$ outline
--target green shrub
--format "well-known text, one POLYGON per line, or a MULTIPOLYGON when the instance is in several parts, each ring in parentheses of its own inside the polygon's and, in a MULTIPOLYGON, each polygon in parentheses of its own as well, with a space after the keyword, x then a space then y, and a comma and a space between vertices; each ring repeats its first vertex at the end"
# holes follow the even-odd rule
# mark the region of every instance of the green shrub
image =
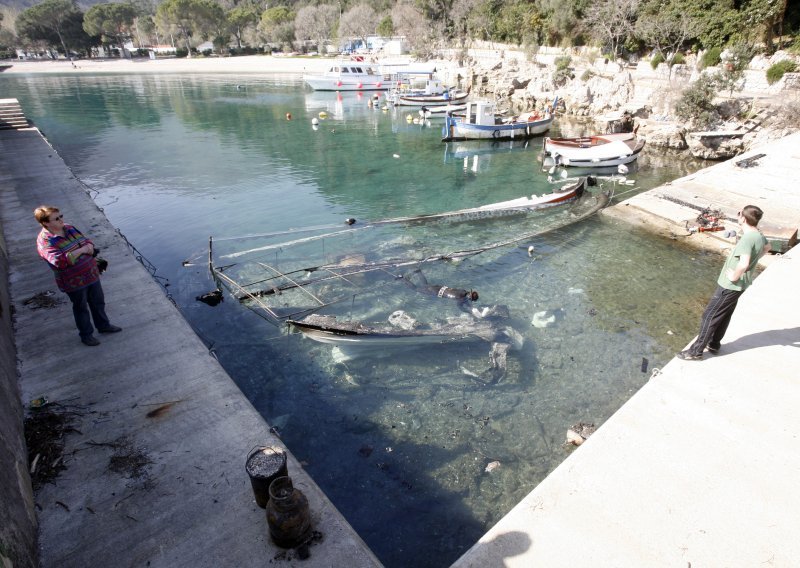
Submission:
POLYGON ((202 51, 202 55, 205 57, 210 57, 212 53, 212 49, 206 49, 202 51))
POLYGON ((766 74, 767 82, 771 85, 779 81, 785 73, 790 73, 796 70, 797 66, 793 61, 787 60, 782 60, 767 68, 766 74))
POLYGON ((176 51, 176 57, 179 58, 184 58, 188 56, 188 52, 187 49, 183 48, 177 48, 176 51))
POLYGON ((581 77, 581 80, 585 82, 586 81, 590 80, 591 78, 595 76, 595 74, 592 70, 588 69, 586 70, 585 70, 581 77))
POLYGON ((560 56, 555 58, 554 63, 557 71, 561 71, 569 68, 571 61, 571 57, 567 56, 560 56))
POLYGON ((714 78, 704 74, 684 91, 676 105, 675 110, 676 115, 682 120, 691 123, 695 126, 704 129, 710 128, 718 115, 713 101, 718 87, 717 82, 714 78))
POLYGON ((684 64, 685 62, 685 58, 683 54, 679 53, 675 53, 672 57, 670 61, 670 66, 680 64, 684 64))
POLYGON ((718 47, 712 47, 706 51, 703 55, 701 62, 703 68, 712 67, 718 65, 721 61, 721 56, 722 48, 718 47))
POLYGON ((655 70, 659 65, 660 64, 665 61, 664 56, 660 53, 658 53, 652 57, 650 63, 651 67, 655 70))

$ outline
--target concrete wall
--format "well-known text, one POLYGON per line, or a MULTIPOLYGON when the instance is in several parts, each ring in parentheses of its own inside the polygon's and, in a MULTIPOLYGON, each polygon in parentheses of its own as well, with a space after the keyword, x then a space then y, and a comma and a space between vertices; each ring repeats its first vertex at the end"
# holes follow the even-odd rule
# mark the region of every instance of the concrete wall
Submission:
POLYGON ((36 519, 23 430, 23 408, 21 403, 16 364, 16 352, 12 334, 13 318, 9 293, 8 248, 0 225, 0 566, 19 568, 37 566, 36 547, 36 519))

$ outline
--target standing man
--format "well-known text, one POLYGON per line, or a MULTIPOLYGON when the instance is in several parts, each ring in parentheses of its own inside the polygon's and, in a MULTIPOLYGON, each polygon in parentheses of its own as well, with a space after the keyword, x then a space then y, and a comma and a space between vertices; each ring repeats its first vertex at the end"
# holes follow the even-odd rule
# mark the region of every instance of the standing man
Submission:
POLYGON ((763 215, 763 211, 756 206, 748 205, 738 213, 738 222, 742 232, 742 236, 728 257, 717 281, 718 285, 702 316, 699 334, 689 348, 677 354, 678 359, 689 360, 701 360, 706 347, 711 354, 717 353, 739 298, 743 292, 752 282, 752 275, 759 259, 770 250, 770 246, 757 226, 763 215))
POLYGON ((37 253, 47 262, 54 273, 59 290, 66 293, 72 302, 73 313, 82 343, 88 346, 96 346, 101 344, 93 335, 92 319, 99 333, 116 333, 122 329, 111 324, 105 312, 104 294, 100 282, 100 275, 94 256, 95 250, 92 242, 73 226, 64 223, 62 214, 57 208, 49 206, 40 206, 34 212, 35 218, 43 227, 37 238, 37 253))

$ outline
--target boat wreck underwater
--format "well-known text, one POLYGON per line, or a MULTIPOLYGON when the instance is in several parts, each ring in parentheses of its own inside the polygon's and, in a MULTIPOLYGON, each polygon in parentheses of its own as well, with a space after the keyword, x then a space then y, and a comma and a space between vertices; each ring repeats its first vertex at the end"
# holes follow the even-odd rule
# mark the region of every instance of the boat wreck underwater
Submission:
POLYGON ((360 223, 348 218, 343 225, 330 225, 240 237, 209 239, 208 266, 215 283, 226 288, 238 301, 274 325, 324 344, 333 345, 342 359, 375 353, 382 349, 414 348, 472 341, 490 343, 489 368, 475 377, 484 383, 494 383, 504 376, 508 351, 522 348, 523 337, 511 326, 508 307, 491 301, 478 306, 479 292, 456 285, 444 285, 437 282, 461 282, 472 266, 487 266, 514 247, 526 246, 535 238, 583 221, 608 204, 611 192, 587 188, 597 183, 595 178, 580 178, 547 194, 449 212, 360 223), (477 223, 486 241, 473 244, 477 223), (444 223, 448 231, 431 230, 444 223), (503 216, 503 222, 491 221, 503 216))

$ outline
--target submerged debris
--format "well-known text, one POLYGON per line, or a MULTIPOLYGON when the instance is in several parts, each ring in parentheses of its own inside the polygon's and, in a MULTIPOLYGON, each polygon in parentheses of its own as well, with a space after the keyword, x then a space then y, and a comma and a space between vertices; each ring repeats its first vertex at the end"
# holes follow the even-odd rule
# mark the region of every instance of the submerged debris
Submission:
POLYGON ((491 461, 485 468, 485 472, 490 473, 494 471, 499 468, 500 468, 501 464, 501 462, 497 461, 491 461))
POLYGON ((594 423, 588 423, 580 422, 568 428, 565 445, 570 445, 580 446, 596 429, 594 423))

